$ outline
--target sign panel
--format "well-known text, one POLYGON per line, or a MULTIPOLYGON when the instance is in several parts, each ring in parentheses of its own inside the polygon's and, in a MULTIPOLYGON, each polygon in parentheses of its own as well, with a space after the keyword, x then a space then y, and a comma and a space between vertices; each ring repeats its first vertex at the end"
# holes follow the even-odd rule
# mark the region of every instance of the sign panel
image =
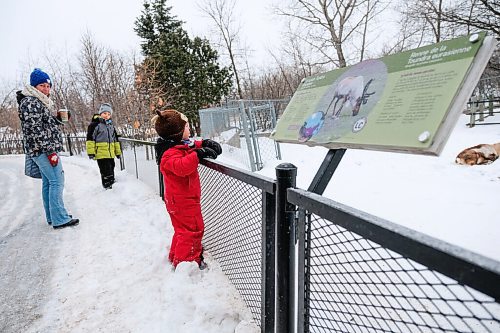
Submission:
POLYGON ((280 142, 303 143, 309 145, 319 145, 331 148, 352 148, 419 153, 436 155, 440 153, 449 135, 479 79, 494 49, 496 43, 493 37, 487 37, 485 33, 474 34, 373 60, 364 61, 356 65, 305 78, 298 88, 287 107, 271 137, 280 142))

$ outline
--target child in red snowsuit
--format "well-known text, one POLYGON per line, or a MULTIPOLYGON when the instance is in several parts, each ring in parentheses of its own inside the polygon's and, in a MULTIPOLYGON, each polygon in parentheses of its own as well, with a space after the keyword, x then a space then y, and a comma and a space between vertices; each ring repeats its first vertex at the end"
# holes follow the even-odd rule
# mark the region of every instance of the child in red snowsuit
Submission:
POLYGON ((199 161, 203 158, 215 158, 222 153, 221 146, 216 142, 208 139, 189 142, 190 130, 188 120, 185 115, 175 110, 158 111, 153 121, 156 131, 160 137, 155 147, 158 162, 164 183, 164 198, 167 210, 170 216, 174 231, 169 254, 169 259, 175 268, 180 262, 189 261, 196 261, 201 269, 205 269, 206 265, 203 260, 201 243, 204 231, 204 224, 201 211, 201 189, 198 168, 199 161))

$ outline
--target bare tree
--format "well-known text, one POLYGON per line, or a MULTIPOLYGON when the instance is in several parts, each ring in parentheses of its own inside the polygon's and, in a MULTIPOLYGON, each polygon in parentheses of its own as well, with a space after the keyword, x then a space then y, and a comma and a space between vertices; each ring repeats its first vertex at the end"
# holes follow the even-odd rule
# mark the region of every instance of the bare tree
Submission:
POLYGON ((289 0, 287 5, 280 5, 275 8, 277 14, 288 18, 297 24, 296 36, 304 43, 314 50, 317 54, 322 56, 323 60, 318 60, 316 64, 332 63, 337 67, 345 67, 349 63, 363 60, 367 42, 368 24, 374 17, 380 13, 379 8, 382 3, 378 0, 289 0), (349 45, 359 45, 358 52, 350 52, 357 50, 349 45))
POLYGON ((19 133, 20 129, 20 124, 18 115, 17 106, 15 95, 15 90, 10 87, 6 87, 0 90, 0 96, 2 96, 0 102, 0 129, 4 128, 0 133, 0 139, 2 139, 6 133, 7 127, 11 133, 19 133))
POLYGON ((136 126, 136 120, 140 121, 146 128, 150 126, 149 121, 154 115, 157 110, 162 110, 169 107, 174 101, 175 94, 173 92, 169 92, 165 84, 163 84, 156 79, 158 77, 157 73, 160 69, 160 65, 152 59, 146 59, 140 63, 135 65, 135 76, 134 91, 130 93, 128 104, 134 106, 132 111, 128 115, 128 120, 136 126))
POLYGON ((130 96, 135 94, 134 88, 135 73, 135 69, 133 64, 123 56, 117 53, 98 45, 90 34, 87 34, 82 37, 82 45, 80 61, 81 73, 74 75, 76 83, 84 92, 83 98, 86 102, 90 111, 88 114, 88 121, 92 113, 96 111, 100 103, 107 102, 111 103, 115 111, 113 118, 118 125, 126 125, 130 126, 146 124, 145 117, 150 118, 147 108, 145 114, 139 119, 131 119, 129 115, 137 112, 136 105, 130 103, 134 98, 130 96))
MULTIPOLYGON (((401 4, 400 11, 401 15, 399 41, 391 48, 385 48, 386 53, 396 52, 429 44, 452 38, 479 30, 485 30, 500 38, 500 7, 494 1, 480 0, 459 0, 455 1, 433 0, 410 0, 401 4)), ((500 69, 498 63, 498 51, 490 60, 477 89, 488 94, 492 91, 498 94, 500 78, 500 69)))
POLYGON ((239 48, 239 42, 241 26, 235 16, 235 0, 205 0, 200 9, 207 14, 209 18, 213 21, 220 35, 221 40, 229 58, 234 75, 238 97, 242 98, 243 96, 240 79, 240 72, 237 67, 237 58, 241 56, 239 48))
POLYGON ((269 93, 270 98, 279 99, 286 98, 292 95, 299 85, 303 78, 325 71, 325 66, 314 62, 314 52, 303 44, 296 34, 290 33, 284 35, 284 39, 283 48, 278 52, 271 50, 267 50, 274 60, 274 68, 266 68, 264 73, 259 76, 257 84, 260 94, 269 93), (276 85, 274 88, 268 85, 276 85))
POLYGON ((442 20, 448 22, 456 24, 465 27, 467 33, 471 33, 475 29, 489 31, 498 36, 500 36, 500 6, 497 1, 477 0, 459 0, 461 1, 456 1, 442 14, 442 20))
POLYGON ((466 27, 451 20, 445 20, 447 14, 451 9, 450 1, 438 0, 409 0, 399 4, 400 20, 399 24, 404 37, 400 42, 404 41, 406 45, 398 47, 401 49, 413 48, 439 42, 443 40, 452 38, 467 32, 466 27))

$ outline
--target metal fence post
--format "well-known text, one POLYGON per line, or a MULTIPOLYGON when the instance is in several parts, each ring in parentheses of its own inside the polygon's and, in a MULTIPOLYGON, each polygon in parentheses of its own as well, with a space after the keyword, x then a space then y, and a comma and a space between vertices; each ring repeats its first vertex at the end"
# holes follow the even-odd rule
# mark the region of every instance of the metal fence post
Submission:
POLYGON ((489 98, 488 104, 488 108, 489 112, 488 114, 489 116, 493 116, 494 114, 494 98, 493 94, 490 94, 488 100, 489 98))
POLYGON ((294 251, 294 242, 290 239, 294 234, 291 229, 294 228, 295 212, 295 206, 287 202, 287 188, 295 187, 296 183, 297 168, 293 164, 287 163, 282 163, 276 167, 276 177, 277 181, 276 196, 276 235, 277 251, 276 260, 277 266, 276 279, 277 296, 276 309, 277 314, 276 323, 276 331, 280 333, 289 333, 294 331, 295 310, 294 303, 294 279, 290 277, 294 270, 294 264, 295 260, 294 251))
POLYGON ((251 165, 251 169, 252 171, 256 171, 257 170, 253 152, 253 146, 251 142, 250 137, 249 127, 250 125, 249 120, 246 113, 244 101, 240 101, 239 104, 239 109, 243 123, 242 126, 245 136, 247 146, 247 150, 249 155, 251 165))
POLYGON ((137 154, 136 149, 136 144, 134 141, 132 145, 133 146, 134 158, 135 168, 136 178, 139 179, 138 170, 137 154))
POLYGON ((262 211, 263 215, 262 220, 263 221, 262 228, 262 265, 261 269, 262 273, 262 297, 261 320, 261 333, 273 333, 275 329, 276 315, 276 310, 275 306, 276 302, 276 255, 276 216, 275 212, 276 198, 275 194, 270 194, 263 190, 262 199, 262 211))
MULTIPOLYGON (((276 110, 273 103, 270 101, 269 100, 270 114, 271 114, 272 128, 275 129, 277 124, 277 121, 276 110)), ((275 145, 276 157, 278 160, 281 160, 281 152, 279 143, 275 141, 275 145)))
POLYGON ((120 148, 120 150, 122 153, 121 157, 119 161, 120 161, 120 170, 124 170, 125 168, 124 153, 122 143, 120 140, 118 141, 120 148))
POLYGON ((68 148, 70 155, 71 156, 73 156, 71 141, 71 139, 70 134, 67 134, 67 138, 68 148))
POLYGON ((248 119, 250 127, 251 133, 252 144, 252 148, 254 152, 256 170, 261 170, 263 166, 261 154, 259 145, 255 121, 255 114, 254 107, 249 106, 251 107, 248 108, 249 113, 249 117, 248 119))
POLYGON ((469 127, 474 127, 475 125, 475 114, 477 110, 477 98, 478 97, 474 96, 470 99, 471 104, 470 105, 470 116, 469 127))

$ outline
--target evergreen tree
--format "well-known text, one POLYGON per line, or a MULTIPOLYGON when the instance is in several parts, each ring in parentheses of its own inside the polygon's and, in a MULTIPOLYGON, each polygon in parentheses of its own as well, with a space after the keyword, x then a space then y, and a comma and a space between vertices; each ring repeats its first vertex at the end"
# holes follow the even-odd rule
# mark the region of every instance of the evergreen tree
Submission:
POLYGON ((199 121, 198 110, 210 104, 219 102, 223 96, 227 94, 231 87, 231 73, 229 67, 221 67, 218 63, 218 54, 210 45, 207 40, 196 37, 192 39, 182 27, 182 22, 170 13, 172 7, 166 5, 167 0, 145 0, 143 11, 135 23, 135 31, 142 40, 141 46, 145 61, 152 61, 158 65, 156 72, 151 74, 155 76, 155 82, 160 82, 169 96, 165 96, 165 100, 171 101, 170 107, 175 108, 184 113, 192 120, 199 134, 199 121))

